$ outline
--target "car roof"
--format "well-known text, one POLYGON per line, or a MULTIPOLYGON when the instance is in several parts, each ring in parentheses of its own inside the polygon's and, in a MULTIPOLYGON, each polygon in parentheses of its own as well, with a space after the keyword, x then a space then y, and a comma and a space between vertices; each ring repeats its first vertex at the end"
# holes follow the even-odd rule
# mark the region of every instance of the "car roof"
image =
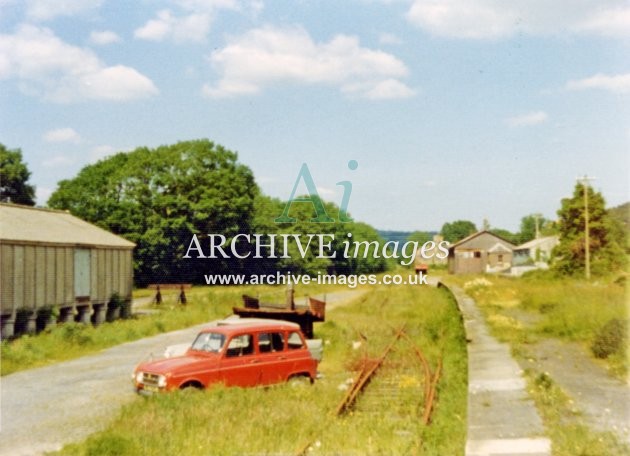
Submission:
POLYGON ((259 331, 270 330, 299 330, 300 326, 298 324, 282 320, 254 318, 229 318, 217 321, 211 326, 203 329, 201 332, 220 332, 226 334, 231 334, 235 332, 239 332, 244 329, 259 331))

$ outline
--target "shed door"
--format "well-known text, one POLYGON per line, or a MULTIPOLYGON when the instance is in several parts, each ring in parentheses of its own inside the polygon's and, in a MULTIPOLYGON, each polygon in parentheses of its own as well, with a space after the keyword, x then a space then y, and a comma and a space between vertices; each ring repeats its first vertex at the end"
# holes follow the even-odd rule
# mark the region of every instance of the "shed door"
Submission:
POLYGON ((84 297, 90 297, 90 276, 91 278, 90 269, 91 264, 90 257, 90 249, 75 249, 74 258, 74 286, 75 298, 84 297))

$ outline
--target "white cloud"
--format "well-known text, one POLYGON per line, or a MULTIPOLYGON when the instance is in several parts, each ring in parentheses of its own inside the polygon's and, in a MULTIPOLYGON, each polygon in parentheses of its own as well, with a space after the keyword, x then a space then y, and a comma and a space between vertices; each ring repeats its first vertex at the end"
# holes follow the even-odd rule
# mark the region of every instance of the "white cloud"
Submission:
POLYGON ((590 77, 578 80, 571 80, 566 84, 566 88, 570 90, 601 89, 616 93, 630 93, 630 73, 624 74, 611 76, 602 74, 597 74, 590 77))
POLYGON ((26 0, 26 14, 29 19, 36 21, 47 21, 59 16, 71 16, 83 13, 87 11, 98 9, 104 0, 26 0))
POLYGON ((404 63, 392 55, 384 52, 361 47, 356 37, 337 35, 327 43, 315 43, 303 28, 276 29, 271 26, 252 30, 234 39, 224 48, 213 52, 209 60, 222 76, 215 85, 205 85, 202 92, 208 97, 224 97, 258 93, 265 87, 284 82, 303 84, 322 84, 339 87, 342 92, 365 98, 376 99, 409 97, 416 93, 398 79, 408 75, 408 70, 404 63))
POLYGON ((342 91, 352 94, 355 93, 364 98, 375 100, 400 99, 413 97, 417 92, 396 79, 387 79, 376 83, 371 82, 356 84, 349 84, 342 87, 342 91))
POLYGON ((548 119, 548 115, 543 111, 536 111, 513 117, 506 119, 506 123, 510 126, 513 127, 530 126, 540 124, 546 122, 548 119))
POLYGON ((236 0, 174 0, 174 4, 175 3, 185 9, 192 11, 199 11, 212 12, 219 9, 239 9, 239 2, 236 0))
POLYGON ((67 157, 63 156, 56 156, 49 159, 47 159, 42 162, 42 166, 50 168, 55 167, 57 167, 66 166, 74 163, 75 162, 71 159, 67 157))
POLYGON ((173 13, 169 8, 157 12, 155 18, 151 19, 134 31, 134 36, 140 39, 156 41, 172 40, 177 43, 192 42, 203 42, 208 34, 216 11, 222 9, 238 9, 238 2, 231 0, 173 0, 172 4, 180 9, 180 14, 173 13))
POLYGON ((90 34, 90 42, 94 44, 100 45, 104 45, 121 42, 122 40, 119 35, 112 31, 92 31, 90 34))
POLYGON ((107 66, 90 50, 77 47, 63 42, 50 29, 27 25, 23 25, 18 28, 16 33, 11 35, 0 35, 0 79, 16 79, 21 90, 29 95, 40 96, 47 100, 58 102, 72 102, 86 100, 99 100, 124 101, 156 95, 158 91, 151 80, 134 69, 123 65, 107 66))
POLYGON ((113 154, 117 151, 115 148, 109 145, 101 145, 93 147, 90 151, 90 159, 93 161, 97 161, 113 154))
POLYGON ((157 17, 148 21, 145 25, 135 30, 134 35, 137 38, 154 41, 162 41, 166 39, 171 39, 177 43, 188 42, 199 42, 204 41, 209 31, 212 19, 211 15, 207 13, 194 14, 178 17, 174 16, 169 10, 162 10, 157 13, 157 17))
POLYGON ((403 44, 403 43, 402 39, 395 35, 390 33, 382 33, 379 37, 379 43, 387 45, 396 45, 403 44))
POLYGON ((585 32, 591 32, 605 36, 624 38, 630 37, 630 6, 623 7, 621 6, 617 8, 611 8, 596 12, 590 17, 586 19, 577 26, 578 29, 585 32))
POLYGON ((540 34, 544 35, 562 33, 589 33, 607 36, 630 37, 630 7, 626 0, 555 0, 551 2, 543 0, 414 0, 407 14, 407 20, 434 35, 467 39, 492 39, 512 36, 517 33, 540 34))
POLYGON ((46 142, 55 143, 65 142, 76 143, 80 142, 81 138, 79 134, 72 128, 66 127, 47 131, 43 136, 43 138, 46 142))

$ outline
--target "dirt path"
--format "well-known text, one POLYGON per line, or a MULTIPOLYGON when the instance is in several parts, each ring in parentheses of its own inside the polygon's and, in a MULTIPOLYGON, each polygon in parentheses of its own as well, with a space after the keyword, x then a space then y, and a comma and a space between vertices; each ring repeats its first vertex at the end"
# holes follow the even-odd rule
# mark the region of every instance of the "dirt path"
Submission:
MULTIPOLYGON (((92 433, 104 428, 109 420, 115 416, 121 406, 132 401, 137 397, 131 388, 131 372, 135 365, 150 354, 161 355, 166 346, 189 342, 205 324, 120 345, 93 355, 0 377, 0 455, 35 455, 60 449, 66 443, 82 440, 92 433)), ((364 291, 351 290, 331 293, 325 297, 331 308, 347 303, 361 295, 364 291)))
POLYGON ((574 402, 577 409, 583 413, 582 417, 585 425, 596 430, 613 432, 623 442, 630 443, 630 386, 610 376, 602 366, 593 360, 583 347, 578 344, 565 342, 555 339, 546 339, 535 344, 523 346, 527 359, 521 361, 523 368, 534 368, 540 372, 547 372, 551 377, 574 402))

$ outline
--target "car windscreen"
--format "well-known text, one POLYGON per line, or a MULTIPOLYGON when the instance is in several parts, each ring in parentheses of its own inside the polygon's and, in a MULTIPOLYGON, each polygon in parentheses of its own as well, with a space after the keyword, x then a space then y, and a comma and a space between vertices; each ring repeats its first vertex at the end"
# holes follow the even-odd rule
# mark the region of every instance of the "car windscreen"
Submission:
POLYGON ((192 345, 191 349, 193 350, 209 352, 217 353, 220 352, 224 345, 225 341, 225 337, 223 334, 211 332, 205 332, 199 334, 196 339, 192 345))

